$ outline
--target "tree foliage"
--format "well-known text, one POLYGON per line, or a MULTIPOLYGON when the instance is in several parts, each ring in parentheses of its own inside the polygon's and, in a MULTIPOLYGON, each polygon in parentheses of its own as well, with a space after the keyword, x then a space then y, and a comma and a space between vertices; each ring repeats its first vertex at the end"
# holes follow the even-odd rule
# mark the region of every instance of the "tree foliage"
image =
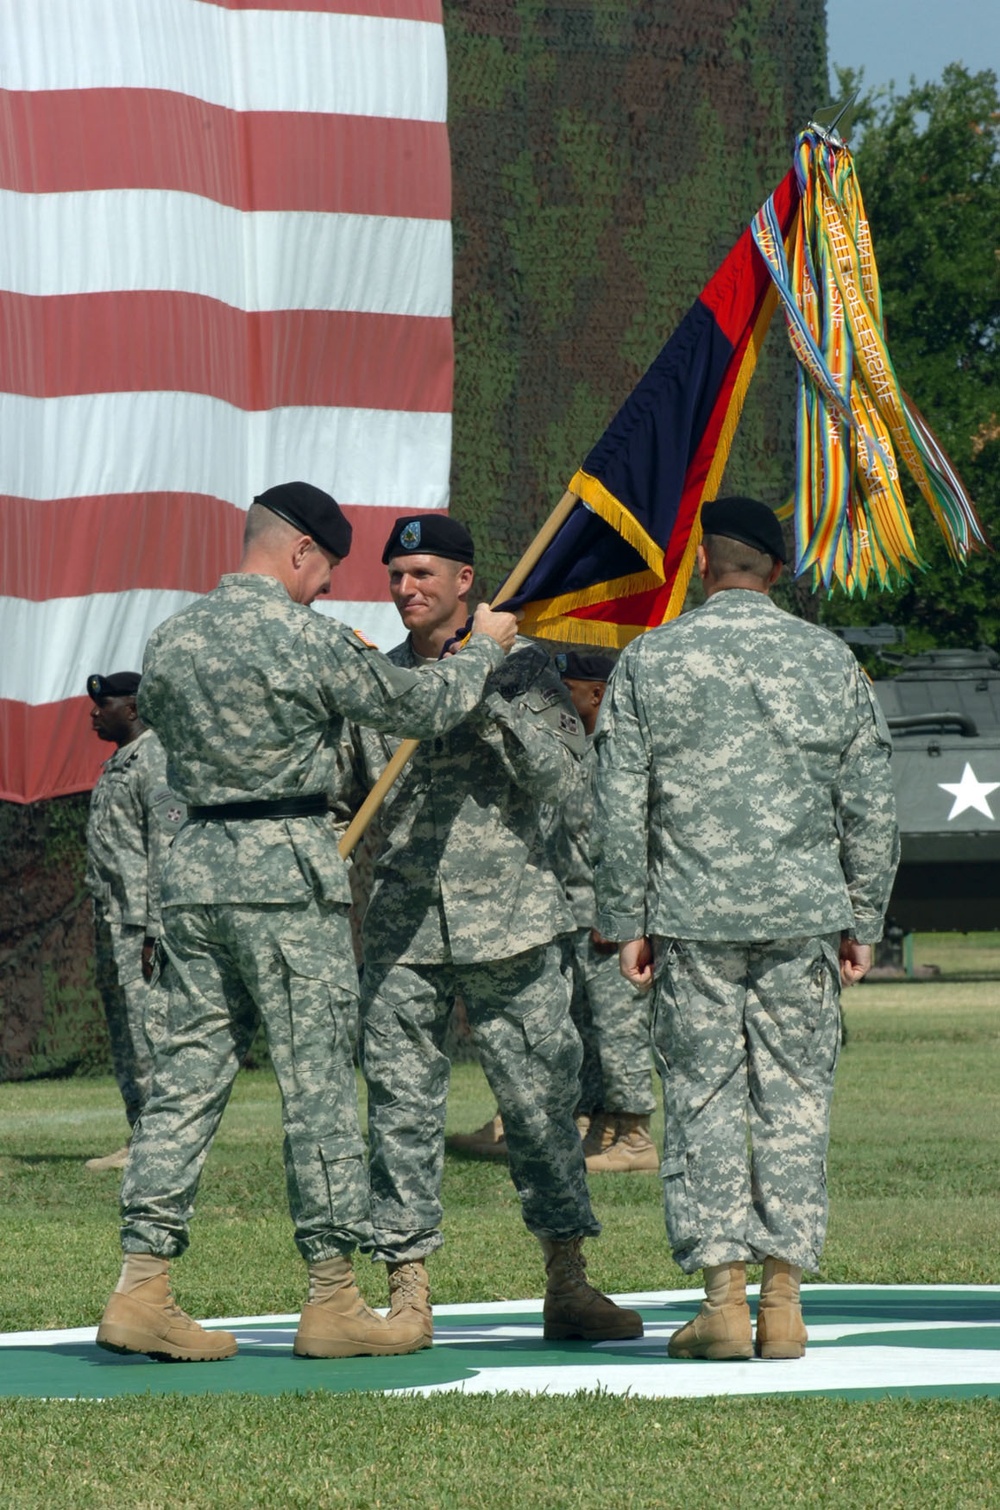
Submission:
MULTIPOLYGON (((877 93, 862 100, 855 123, 864 129, 854 158, 871 228, 883 295, 887 341, 900 383, 930 423, 971 493, 988 533, 1000 549, 1000 96, 994 72, 972 73, 955 63, 945 68, 940 82, 913 87, 904 95, 877 93)), ((825 622, 867 624, 887 620, 907 629, 907 649, 987 644, 1000 648, 1000 556, 987 551, 973 556, 963 569, 955 566, 916 489, 905 476, 907 498, 928 569, 891 597, 879 594, 856 602, 835 596, 822 610, 825 622)), ((839 82, 845 91, 858 82, 844 71, 839 82)))

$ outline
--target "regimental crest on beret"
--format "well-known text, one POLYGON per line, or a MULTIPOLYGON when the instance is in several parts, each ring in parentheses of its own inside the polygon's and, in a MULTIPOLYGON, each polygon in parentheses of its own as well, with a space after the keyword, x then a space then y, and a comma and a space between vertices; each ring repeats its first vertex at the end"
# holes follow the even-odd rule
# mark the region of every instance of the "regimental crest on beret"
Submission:
POLYGON ((399 539, 401 545, 405 550, 414 551, 418 549, 421 539, 421 524, 419 520, 408 522, 401 531, 399 539))
POLYGON ((554 658, 556 667, 561 675, 565 675, 567 669, 568 661, 567 655, 563 652, 558 652, 554 658))
POLYGON ((105 698, 134 697, 138 691, 141 680, 140 674, 133 672, 120 672, 105 676, 95 673, 88 676, 86 684, 87 694, 96 702, 105 698))

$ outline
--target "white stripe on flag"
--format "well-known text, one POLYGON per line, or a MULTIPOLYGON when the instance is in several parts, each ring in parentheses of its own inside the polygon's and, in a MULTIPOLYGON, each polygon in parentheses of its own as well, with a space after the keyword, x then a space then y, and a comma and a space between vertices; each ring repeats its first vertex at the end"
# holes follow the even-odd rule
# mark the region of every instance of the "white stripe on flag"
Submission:
POLYGON ((0 494, 40 499, 142 492, 191 492, 217 497, 244 508, 263 488, 301 476, 329 490, 342 504, 379 506, 416 512, 447 506, 451 435, 451 414, 367 409, 301 407, 245 412, 215 398, 186 393, 128 392, 42 399, 0 393, 0 433, 20 440, 0 448, 0 494))
MULTIPOLYGON (((139 590, 36 602, 17 598, 0 598, 0 642, 18 651, 0 659, 0 698, 37 706, 84 695, 87 676, 95 670, 141 669, 146 642, 153 628, 194 600, 197 595, 183 591, 139 590)), ((350 628, 355 628, 385 650, 400 642, 405 633, 392 603, 321 600, 314 606, 325 615, 335 617, 350 628)))
POLYGON ((0 642, 17 648, 17 654, 5 656, 0 664, 0 698, 36 705, 82 695, 86 689, 86 678, 95 668, 140 669, 146 640, 154 627, 192 601, 196 595, 185 591, 142 590, 36 602, 18 598, 0 598, 0 642))
POLYGON ((350 628, 358 630, 384 652, 399 644, 407 635, 395 606, 391 603, 366 601, 346 602, 319 598, 313 605, 314 609, 328 616, 334 617, 350 628))
POLYGON ((0 190, 0 286, 22 295, 45 296, 128 290, 173 290, 205 295, 242 310, 320 309, 437 317, 450 316, 452 279, 451 230, 449 221, 302 212, 243 212, 191 194, 152 190, 113 190, 38 196, 0 190))
POLYGON ((439 121, 446 120, 446 66, 443 28, 438 24, 376 17, 311 12, 231 10, 191 0, 31 0, 31 23, 24 20, 25 0, 0 0, 0 35, 5 39, 0 62, 0 88, 17 91, 112 88, 143 88, 180 92, 233 110, 316 112, 439 121))

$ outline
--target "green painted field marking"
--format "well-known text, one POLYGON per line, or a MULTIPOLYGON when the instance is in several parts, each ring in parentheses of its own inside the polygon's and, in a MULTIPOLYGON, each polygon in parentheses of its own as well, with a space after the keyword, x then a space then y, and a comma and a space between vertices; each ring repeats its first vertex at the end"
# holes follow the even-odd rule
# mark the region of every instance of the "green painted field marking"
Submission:
POLYGON ((135 1395, 375 1391, 433 1393, 454 1388, 479 1393, 509 1390, 565 1394, 587 1389, 654 1397, 783 1394, 860 1398, 890 1396, 956 1398, 1000 1394, 1000 1286, 806 1286, 802 1297, 811 1341, 805 1359, 787 1362, 707 1363, 668 1360, 666 1339, 692 1312, 698 1296, 692 1291, 652 1292, 620 1298, 642 1311, 647 1335, 631 1343, 548 1344, 541 1337, 540 1301, 435 1308, 435 1347, 407 1357, 345 1360, 297 1360, 290 1353, 298 1316, 223 1319, 213 1324, 235 1331, 241 1347, 236 1358, 213 1364, 168 1364, 105 1353, 94 1345, 94 1328, 0 1335, 0 1397, 106 1399, 135 1395))

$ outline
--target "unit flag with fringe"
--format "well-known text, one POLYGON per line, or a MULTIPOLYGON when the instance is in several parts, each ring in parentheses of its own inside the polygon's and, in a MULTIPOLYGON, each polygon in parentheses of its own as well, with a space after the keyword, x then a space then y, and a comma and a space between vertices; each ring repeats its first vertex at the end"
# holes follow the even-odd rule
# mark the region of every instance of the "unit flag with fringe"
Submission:
POLYGON ((797 486, 793 502, 778 513, 795 518, 794 572, 811 576, 814 586, 865 592, 871 584, 887 589, 921 563, 900 488, 895 451, 902 455, 957 561, 986 543, 985 533, 958 475, 913 404, 899 389, 885 343, 874 253, 849 150, 836 134, 812 125, 798 137, 795 165, 762 207, 568 484, 578 500, 517 593, 502 606, 522 608, 524 632, 546 638, 621 647, 643 631, 676 616, 683 606, 700 537, 700 507, 716 497, 760 348, 778 300, 782 301, 799 376, 797 486))

